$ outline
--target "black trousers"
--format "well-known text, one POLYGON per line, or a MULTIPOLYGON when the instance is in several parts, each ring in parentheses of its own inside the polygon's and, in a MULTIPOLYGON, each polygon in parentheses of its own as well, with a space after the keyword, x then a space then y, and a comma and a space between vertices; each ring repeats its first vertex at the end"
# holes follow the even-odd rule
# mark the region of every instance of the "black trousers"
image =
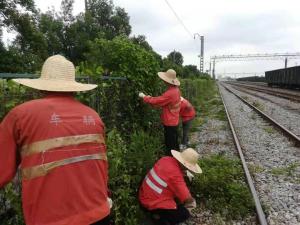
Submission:
POLYGON ((149 211, 151 214, 153 221, 154 219, 155 225, 176 225, 179 223, 183 222, 189 218, 190 216, 190 214, 188 210, 182 205, 177 205, 177 209, 158 209, 149 211))
POLYGON ((164 133, 166 149, 166 155, 171 155, 171 150, 179 150, 178 135, 178 126, 164 126, 164 133))
POLYGON ((114 224, 111 222, 111 218, 109 214, 108 216, 99 221, 96 222, 90 225, 110 225, 114 224))
POLYGON ((182 144, 186 146, 188 145, 189 139, 189 132, 193 119, 189 120, 185 122, 182 122, 182 129, 183 133, 181 134, 183 134, 182 139, 182 144))

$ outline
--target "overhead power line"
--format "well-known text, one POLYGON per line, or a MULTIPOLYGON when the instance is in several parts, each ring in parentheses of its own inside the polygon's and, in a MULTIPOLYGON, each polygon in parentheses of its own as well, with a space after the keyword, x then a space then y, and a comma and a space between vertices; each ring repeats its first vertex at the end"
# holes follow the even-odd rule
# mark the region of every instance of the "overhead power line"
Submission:
POLYGON ((189 30, 185 25, 176 12, 171 5, 167 0, 165 0, 166 3, 173 13, 177 19, 183 27, 188 34, 193 38, 193 36, 191 32, 189 30))

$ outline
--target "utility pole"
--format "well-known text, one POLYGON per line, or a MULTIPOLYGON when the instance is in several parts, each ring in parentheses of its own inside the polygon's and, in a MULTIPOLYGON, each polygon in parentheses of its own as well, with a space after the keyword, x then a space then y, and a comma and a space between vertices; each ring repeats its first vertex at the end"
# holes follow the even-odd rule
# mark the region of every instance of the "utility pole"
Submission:
POLYGON ((198 36, 200 41, 200 49, 199 60, 200 58, 199 65, 200 73, 203 73, 204 69, 204 36, 200 36, 200 34, 196 33, 194 34, 194 38, 195 40, 197 35, 198 36))
POLYGON ((90 0, 85 0, 85 13, 88 11, 89 3, 88 1, 90 0))
POLYGON ((200 58, 200 72, 203 73, 204 69, 204 36, 201 36, 201 46, 200 53, 201 51, 200 58))
POLYGON ((175 55, 176 53, 174 48, 173 55, 173 64, 175 64, 175 55))
POLYGON ((287 68, 288 60, 287 56, 285 59, 285 68, 287 68))
POLYGON ((215 59, 213 59, 213 67, 212 74, 214 81, 215 79, 215 59))

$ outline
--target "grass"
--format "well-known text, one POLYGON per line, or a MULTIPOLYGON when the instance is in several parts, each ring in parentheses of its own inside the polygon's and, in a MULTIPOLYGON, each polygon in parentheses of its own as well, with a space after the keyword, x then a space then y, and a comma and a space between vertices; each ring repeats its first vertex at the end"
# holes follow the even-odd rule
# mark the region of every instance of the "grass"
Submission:
POLYGON ((259 102, 256 100, 252 103, 253 105, 254 106, 260 110, 263 111, 264 110, 264 106, 259 102))
POLYGON ((275 132, 274 128, 272 127, 265 127, 264 129, 267 133, 272 134, 275 132))
POLYGON ((275 168, 271 170, 271 173, 276 176, 284 175, 293 176, 294 172, 295 172, 298 166, 300 166, 300 163, 291 163, 291 164, 285 167, 275 168))
POLYGON ((258 165, 254 164, 249 164, 248 167, 251 174, 258 173, 260 173, 264 171, 264 168, 258 165))
POLYGON ((196 176, 191 189, 192 191, 199 201, 205 202, 205 206, 216 214, 220 214, 224 218, 229 220, 234 219, 241 219, 254 214, 254 204, 248 187, 244 181, 244 173, 239 160, 232 159, 222 155, 213 155, 202 159, 198 162, 204 173, 196 176))

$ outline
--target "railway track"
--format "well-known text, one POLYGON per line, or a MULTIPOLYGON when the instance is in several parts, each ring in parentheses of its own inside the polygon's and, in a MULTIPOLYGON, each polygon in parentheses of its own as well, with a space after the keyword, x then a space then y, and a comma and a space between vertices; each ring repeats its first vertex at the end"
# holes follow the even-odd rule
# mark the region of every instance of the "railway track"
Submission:
MULTIPOLYGON (((267 223, 267 219, 261 205, 260 198, 263 198, 264 193, 260 190, 260 197, 259 199, 256 189, 255 191, 255 186, 263 185, 263 187, 270 185, 263 180, 259 180, 261 175, 254 175, 254 181, 252 178, 246 163, 246 161, 250 159, 258 161, 263 160, 263 157, 256 159, 251 157, 254 155, 250 156, 252 154, 247 147, 241 147, 240 141, 239 141, 241 134, 236 131, 234 123, 232 122, 230 113, 221 92, 220 93, 225 109, 232 132, 237 150, 241 160, 244 170, 247 181, 253 197, 255 203, 258 220, 260 224, 300 224, 300 218, 298 221, 299 223, 294 223, 290 221, 286 223, 271 223, 272 219, 269 218, 269 223, 267 223), (243 151, 247 152, 248 156, 244 156, 243 151)), ((270 123, 278 128, 287 136, 294 142, 299 145, 300 143, 300 138, 281 125, 273 119, 251 104, 233 92, 227 87, 221 86, 224 90, 229 92, 249 107, 257 112, 261 117, 265 119, 270 123)), ((284 204, 282 198, 277 199, 273 200, 273 204, 276 204, 274 202, 278 200, 277 205, 284 204)), ((269 215, 273 214, 272 213, 276 214, 276 212, 267 212, 268 216, 273 217, 269 215)), ((265 161, 261 163, 268 166, 269 162, 265 161)), ((282 157, 282 161, 284 161, 285 155, 283 154, 279 157, 282 157)), ((268 180, 274 183, 273 177, 268 180)), ((254 154, 255 157, 261 153, 259 152, 254 154)), ((269 177, 273 175, 268 174, 263 176, 269 177)), ((277 185, 280 186, 285 184, 283 182, 277 185)), ((295 204, 300 205, 300 201, 297 203, 297 200, 295 204)), ((276 164, 272 162, 273 167, 276 164)), ((281 208, 277 206, 273 208, 281 208)), ((263 146, 261 150, 263 151, 263 146)))
POLYGON ((280 89, 276 88, 271 88, 266 86, 260 85, 259 86, 255 85, 251 85, 242 83, 234 82, 227 82, 230 84, 236 86, 242 87, 250 90, 262 92, 268 94, 286 99, 287 99, 294 102, 300 102, 300 92, 293 91, 280 89))
POLYGON ((233 137, 235 145, 242 163, 243 168, 246 178, 247 182, 254 200, 258 221, 261 225, 267 225, 267 220, 263 210, 254 185, 254 182, 250 174, 249 170, 247 166, 243 152, 239 141, 234 127, 232 122, 224 100, 221 94, 220 94, 225 110, 228 120, 233 137))
POLYGON ((300 137, 296 134, 291 131, 283 125, 281 124, 271 117, 256 107, 248 101, 242 97, 238 95, 228 88, 229 87, 223 86, 225 89, 234 95, 246 104, 253 109, 258 113, 264 118, 267 120, 273 125, 280 129, 286 136, 290 138, 295 142, 296 146, 300 146, 300 137))

